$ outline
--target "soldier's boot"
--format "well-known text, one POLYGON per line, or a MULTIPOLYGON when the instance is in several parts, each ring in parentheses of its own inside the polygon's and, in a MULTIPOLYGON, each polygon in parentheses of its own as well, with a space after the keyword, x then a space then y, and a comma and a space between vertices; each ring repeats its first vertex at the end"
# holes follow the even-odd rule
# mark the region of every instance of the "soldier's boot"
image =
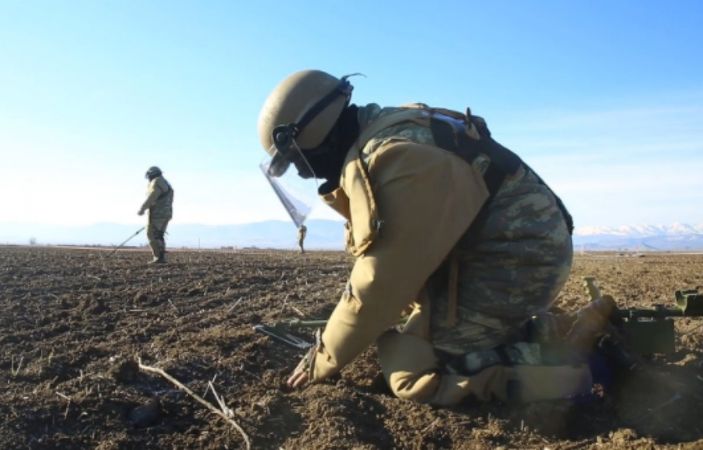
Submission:
POLYGON ((158 242, 150 238, 149 242, 149 246, 151 250, 152 254, 152 258, 149 262, 149 264, 152 264, 156 262, 159 258, 160 250, 158 242))
POLYGON ((588 395, 591 391, 593 380, 589 367, 585 364, 577 365, 545 366, 518 365, 512 366, 495 366, 489 367, 476 374, 469 376, 472 383, 472 393, 477 399, 485 401, 495 398, 507 403, 525 403, 565 399, 588 395))
POLYGON ((152 247, 153 259, 148 263, 151 264, 162 264, 166 263, 165 255, 165 251, 164 247, 158 244, 157 244, 152 247))
POLYGON ((165 253, 166 253, 164 248, 162 247, 161 247, 158 254, 157 255, 154 260, 154 263, 159 264, 165 264, 166 262, 165 253))

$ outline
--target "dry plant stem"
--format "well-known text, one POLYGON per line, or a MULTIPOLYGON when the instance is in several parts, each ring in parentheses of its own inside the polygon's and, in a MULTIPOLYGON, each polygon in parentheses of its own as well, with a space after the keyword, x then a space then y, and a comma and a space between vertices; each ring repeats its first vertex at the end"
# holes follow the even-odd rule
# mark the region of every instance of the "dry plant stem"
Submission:
POLYGON ((218 403, 219 407, 220 405, 220 410, 228 417, 232 417, 234 414, 232 410, 225 405, 224 399, 220 396, 218 394, 215 389, 212 381, 209 381, 208 384, 210 390, 212 391, 213 395, 218 403))
POLYGON ((60 397, 67 401, 65 413, 64 411, 64 420, 66 420, 68 415, 72 400, 71 399, 71 398, 60 392, 56 391, 56 394, 60 397))
POLYGON ((240 297, 237 301, 228 308, 228 313, 230 312, 242 301, 243 297, 240 297))
POLYGON ((210 388, 216 379, 217 375, 218 374, 215 374, 212 380, 208 382, 208 386, 206 387, 205 391, 202 396, 204 398, 206 397, 208 392, 209 392, 210 388))
POLYGON ((694 328, 693 329, 686 332, 687 334, 691 335, 696 332, 700 329, 703 328, 703 324, 699 324, 694 328))
POLYGON ((211 411, 219 416, 232 425, 240 434, 244 440, 247 449, 251 448, 249 437, 240 426, 223 411, 219 410, 210 403, 199 396, 183 384, 168 374, 163 370, 159 368, 143 365, 140 357, 138 360, 139 369, 146 372, 155 373, 161 376, 185 392, 211 411))
POLYGON ((17 368, 15 370, 14 365, 14 354, 12 357, 11 372, 13 377, 16 377, 19 373, 23 362, 24 356, 20 357, 17 368))
POLYGON ((288 305, 291 309, 301 317, 304 318, 306 317, 304 313, 299 309, 296 307, 292 305, 288 305))
POLYGON ((435 419, 435 420, 431 422, 428 426, 423 429, 420 433, 422 435, 426 434, 429 430, 434 429, 436 426, 440 421, 439 419, 435 419))

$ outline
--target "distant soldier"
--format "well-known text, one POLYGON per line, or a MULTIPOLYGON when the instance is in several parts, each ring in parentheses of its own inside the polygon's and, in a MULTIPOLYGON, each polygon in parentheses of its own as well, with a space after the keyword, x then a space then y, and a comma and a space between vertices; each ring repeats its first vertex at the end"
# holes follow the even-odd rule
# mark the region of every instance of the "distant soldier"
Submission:
POLYGON ((307 230, 306 226, 301 224, 301 225, 298 229, 298 245, 300 249, 301 254, 305 254, 304 245, 304 241, 306 236, 307 230))
POLYGON ((138 215, 143 215, 146 210, 149 210, 147 229, 147 236, 153 255, 153 260, 149 263, 165 263, 165 243, 164 236, 168 224, 172 216, 172 207, 174 192, 171 186, 162 175, 162 171, 157 166, 152 166, 147 171, 145 176, 149 181, 147 197, 143 204, 139 210, 138 215))

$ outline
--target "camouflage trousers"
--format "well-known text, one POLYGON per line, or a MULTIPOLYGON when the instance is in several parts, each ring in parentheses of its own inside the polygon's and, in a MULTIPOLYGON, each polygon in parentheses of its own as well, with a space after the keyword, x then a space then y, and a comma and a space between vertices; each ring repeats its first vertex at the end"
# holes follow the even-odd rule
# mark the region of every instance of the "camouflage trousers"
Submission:
POLYGON ((147 227, 147 238, 154 257, 161 259, 164 257, 166 246, 164 237, 167 226, 171 218, 170 216, 154 216, 150 215, 147 227))
POLYGON ((487 219, 476 235, 465 235, 456 246, 452 256, 456 265, 456 306, 449 305, 448 267, 443 267, 431 277, 428 283, 428 292, 431 308, 431 341, 436 348, 452 354, 460 354, 492 348, 498 345, 522 340, 522 328, 530 317, 547 309, 553 302, 569 276, 572 263, 572 241, 561 212, 552 193, 528 169, 521 169, 518 174, 506 180, 488 207, 487 219))

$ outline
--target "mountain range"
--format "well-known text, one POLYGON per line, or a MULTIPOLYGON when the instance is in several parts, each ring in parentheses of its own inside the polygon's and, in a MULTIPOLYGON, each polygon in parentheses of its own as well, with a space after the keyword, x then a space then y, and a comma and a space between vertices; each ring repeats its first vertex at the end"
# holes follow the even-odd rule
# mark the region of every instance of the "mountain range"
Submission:
MULTIPOLYGON (((675 223, 670 225, 643 225, 612 227, 581 227, 576 229, 573 237, 575 249, 581 251, 703 251, 703 224, 694 225, 675 223)), ((291 222, 272 220, 245 224, 217 225, 187 224, 174 223, 168 228, 167 243, 170 248, 244 248, 248 247, 292 249, 297 247, 297 230, 291 222)), ((0 223, 0 244, 83 245, 115 246, 134 235, 140 225, 107 223, 79 226, 15 223, 0 223)), ((308 231, 305 243, 307 249, 342 250, 344 245, 343 222, 328 220, 311 220, 306 223, 308 231)), ((128 241, 128 246, 137 246, 146 244, 145 232, 141 232, 128 241)))
POLYGON ((574 238, 574 245, 579 250, 595 251, 604 250, 647 251, 694 251, 703 250, 703 224, 692 225, 680 223, 676 223, 669 225, 641 225, 610 227, 583 227, 575 229, 574 238))
MULTIPOLYGON (((243 248, 248 247, 289 249, 297 248, 297 229, 292 222, 271 220, 244 224, 214 225, 173 223, 168 226, 166 239, 169 248, 243 248)), ((132 224, 101 223, 81 226, 16 223, 0 223, 0 244, 75 245, 83 245, 116 246, 135 234, 140 226, 132 224)), ((305 247, 311 249, 343 249, 344 237, 342 222, 330 220, 311 220, 306 222, 307 232, 305 247)), ((131 239, 126 246, 146 245, 146 232, 142 231, 131 239)))

